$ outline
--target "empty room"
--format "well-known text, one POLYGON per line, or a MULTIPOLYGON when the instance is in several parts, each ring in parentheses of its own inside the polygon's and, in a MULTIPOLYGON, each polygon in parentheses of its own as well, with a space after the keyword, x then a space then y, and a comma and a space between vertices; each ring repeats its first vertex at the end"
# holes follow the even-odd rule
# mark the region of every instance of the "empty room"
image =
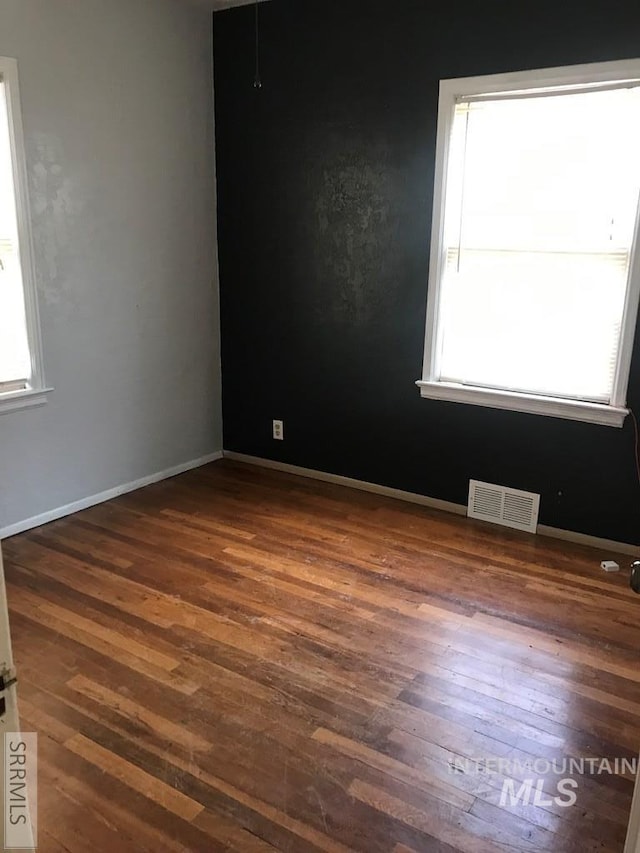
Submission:
POLYGON ((65 853, 314 853, 640 853, 640 60, 640 6, 627 0, 542 0, 530 7, 510 0, 259 0, 0 0, 0 756, 2 849, 65 853))

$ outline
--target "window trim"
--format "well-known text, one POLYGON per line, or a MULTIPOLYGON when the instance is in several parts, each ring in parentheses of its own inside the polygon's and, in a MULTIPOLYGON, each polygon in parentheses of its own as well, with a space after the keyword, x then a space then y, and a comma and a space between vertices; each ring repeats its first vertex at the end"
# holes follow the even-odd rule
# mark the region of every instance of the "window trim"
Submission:
POLYGON ((5 86, 12 162, 21 269, 27 331, 31 361, 31 375, 24 390, 0 393, 0 413, 43 404, 47 399, 47 393, 53 389, 46 387, 44 372, 42 343, 39 316, 28 188, 26 157, 22 119, 17 60, 0 56, 0 78, 5 86))
POLYGON ((422 379, 416 382, 422 397, 583 421, 621 427, 627 414, 626 399, 640 294, 640 207, 637 215, 629 269, 629 276, 621 325, 621 338, 611 401, 607 405, 531 394, 482 388, 439 381, 438 348, 438 329, 440 294, 444 260, 444 219, 450 136, 456 101, 460 97, 557 87, 582 87, 628 80, 640 80, 640 59, 632 59, 482 76, 441 80, 439 90, 433 208, 423 368, 422 379))

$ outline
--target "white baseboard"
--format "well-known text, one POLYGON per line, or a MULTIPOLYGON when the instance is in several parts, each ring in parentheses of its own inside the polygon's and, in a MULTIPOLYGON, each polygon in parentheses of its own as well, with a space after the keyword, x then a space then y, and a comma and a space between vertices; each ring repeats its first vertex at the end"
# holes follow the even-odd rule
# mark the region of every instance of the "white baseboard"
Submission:
MULTIPOLYGON (((135 490, 224 458, 351 488, 463 516, 467 513, 467 506, 407 491, 277 461, 224 450, 216 452, 124 484, 13 524, 0 529, 0 540, 101 503, 135 490)), ((539 524, 537 534, 598 549, 606 553, 632 554, 640 557, 640 545, 625 543, 539 524)))
MULTIPOLYGON (((280 462, 225 450, 223 454, 224 458, 326 482, 345 486, 383 496, 401 500, 458 515, 467 516, 467 506, 393 488, 280 462)), ((640 545, 624 543, 539 524, 537 534, 595 548, 610 554, 615 553, 637 555, 640 559, 640 545)))
POLYGON ((367 492, 453 513, 459 515, 466 515, 467 510, 466 506, 414 493, 346 477, 284 463, 225 450, 223 452, 224 458, 305 477, 348 487, 367 492))
POLYGON ((177 475, 220 459, 224 456, 221 450, 147 476, 140 479, 119 485, 110 489, 48 511, 0 529, 0 540, 4 539, 22 532, 104 502, 124 494, 177 475))
POLYGON ((583 545, 609 553, 614 552, 634 555, 640 558, 640 545, 636 545, 629 543, 625 543, 589 535, 573 531, 569 531, 544 525, 538 525, 537 532, 540 535, 583 545))

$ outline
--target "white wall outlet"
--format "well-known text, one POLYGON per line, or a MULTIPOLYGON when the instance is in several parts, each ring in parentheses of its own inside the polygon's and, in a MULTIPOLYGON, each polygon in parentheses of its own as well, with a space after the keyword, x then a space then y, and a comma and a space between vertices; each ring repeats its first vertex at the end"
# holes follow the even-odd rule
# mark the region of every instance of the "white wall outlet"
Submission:
POLYGON ((284 425, 283 420, 273 420, 273 439, 278 440, 284 440, 284 425))

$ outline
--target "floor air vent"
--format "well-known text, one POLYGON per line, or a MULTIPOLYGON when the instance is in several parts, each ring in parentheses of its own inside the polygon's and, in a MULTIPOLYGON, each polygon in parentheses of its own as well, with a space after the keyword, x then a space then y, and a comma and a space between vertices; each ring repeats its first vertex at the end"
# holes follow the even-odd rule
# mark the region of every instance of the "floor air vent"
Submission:
POLYGON ((540 496, 536 494, 473 480, 470 480, 468 511, 468 517, 474 518, 530 532, 536 532, 538 517, 540 496))

